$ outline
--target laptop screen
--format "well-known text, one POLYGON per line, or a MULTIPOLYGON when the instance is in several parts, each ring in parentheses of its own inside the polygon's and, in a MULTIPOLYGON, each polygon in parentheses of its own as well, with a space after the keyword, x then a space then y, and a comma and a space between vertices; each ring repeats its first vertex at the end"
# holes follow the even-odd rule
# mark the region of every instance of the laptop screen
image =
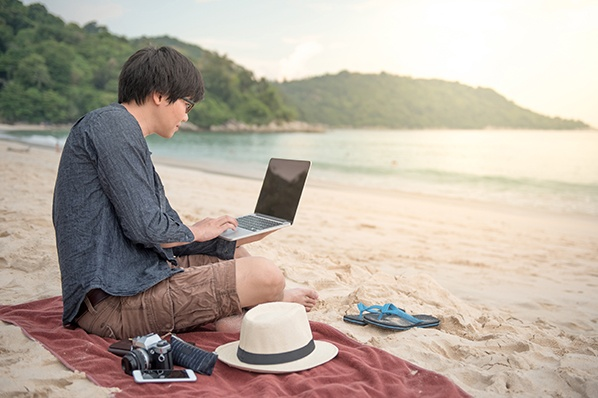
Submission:
POLYGON ((296 213, 311 163, 309 161, 281 159, 272 158, 269 163, 257 203, 255 212, 283 219, 292 223, 296 213))

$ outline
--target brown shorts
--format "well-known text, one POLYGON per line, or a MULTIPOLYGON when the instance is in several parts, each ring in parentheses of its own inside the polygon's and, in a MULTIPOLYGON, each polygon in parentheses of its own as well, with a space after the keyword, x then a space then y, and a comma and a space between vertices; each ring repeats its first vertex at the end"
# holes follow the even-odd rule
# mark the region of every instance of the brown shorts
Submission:
POLYGON ((215 257, 203 255, 194 255, 177 258, 177 261, 185 270, 155 285, 149 289, 135 296, 120 297, 110 296, 93 307, 86 297, 84 304, 88 310, 76 321, 78 325, 89 333, 109 338, 120 339, 130 338, 151 333, 162 335, 171 332, 182 332, 233 315, 241 314, 242 310, 236 288, 235 260, 223 261, 215 257))

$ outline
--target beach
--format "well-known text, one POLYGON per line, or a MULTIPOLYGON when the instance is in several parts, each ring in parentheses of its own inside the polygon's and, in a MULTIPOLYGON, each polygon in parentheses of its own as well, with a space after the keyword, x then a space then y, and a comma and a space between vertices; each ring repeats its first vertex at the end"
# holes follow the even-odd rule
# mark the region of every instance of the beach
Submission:
MULTIPOLYGON (((527 209, 519 207, 382 190, 357 190, 344 186, 329 186, 308 182, 294 225, 247 247, 251 253, 273 259, 283 271, 290 286, 310 286, 319 292, 320 300, 308 319, 329 324, 361 343, 378 347, 417 365, 441 374, 475 397, 598 397, 598 305, 598 217, 527 209), (359 301, 367 305, 392 303, 412 314, 430 314, 442 320, 439 328, 416 328, 401 332, 344 323, 342 315, 356 313, 359 301)), ((60 154, 56 150, 0 141, 0 304, 17 304, 62 294, 51 218, 52 192, 60 154)), ((108 397, 114 391, 96 386, 81 373, 70 371, 39 344, 29 339, 16 326, 0 323, 0 356, 3 372, 0 384, 0 396, 108 397)), ((155 164, 170 201, 186 223, 224 214, 238 216, 252 209, 261 181, 215 174, 159 163, 155 164)))

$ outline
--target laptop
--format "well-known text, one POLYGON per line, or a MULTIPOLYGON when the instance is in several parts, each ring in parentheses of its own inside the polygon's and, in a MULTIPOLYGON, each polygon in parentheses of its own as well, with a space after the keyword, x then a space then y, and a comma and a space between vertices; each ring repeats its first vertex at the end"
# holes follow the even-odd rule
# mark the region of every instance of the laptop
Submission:
POLYGON ((311 161, 271 158, 269 162, 255 209, 254 213, 237 218, 239 224, 236 230, 228 229, 219 236, 225 240, 234 241, 259 234, 276 230, 292 225, 294 220, 299 203, 311 164, 311 161))

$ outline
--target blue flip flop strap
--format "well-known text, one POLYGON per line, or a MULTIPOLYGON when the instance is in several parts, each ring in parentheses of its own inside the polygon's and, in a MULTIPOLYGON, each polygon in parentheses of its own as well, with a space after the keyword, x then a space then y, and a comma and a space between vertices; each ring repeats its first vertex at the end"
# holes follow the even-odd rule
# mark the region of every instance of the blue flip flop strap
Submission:
POLYGON ((384 305, 378 318, 381 319, 382 315, 395 315, 406 320, 415 324, 423 323, 421 320, 410 315, 393 305, 389 303, 384 305))
POLYGON ((362 316, 364 312, 373 312, 378 313, 382 311, 384 307, 378 305, 374 305, 367 307, 362 303, 361 302, 357 304, 359 311, 359 316, 362 316))

